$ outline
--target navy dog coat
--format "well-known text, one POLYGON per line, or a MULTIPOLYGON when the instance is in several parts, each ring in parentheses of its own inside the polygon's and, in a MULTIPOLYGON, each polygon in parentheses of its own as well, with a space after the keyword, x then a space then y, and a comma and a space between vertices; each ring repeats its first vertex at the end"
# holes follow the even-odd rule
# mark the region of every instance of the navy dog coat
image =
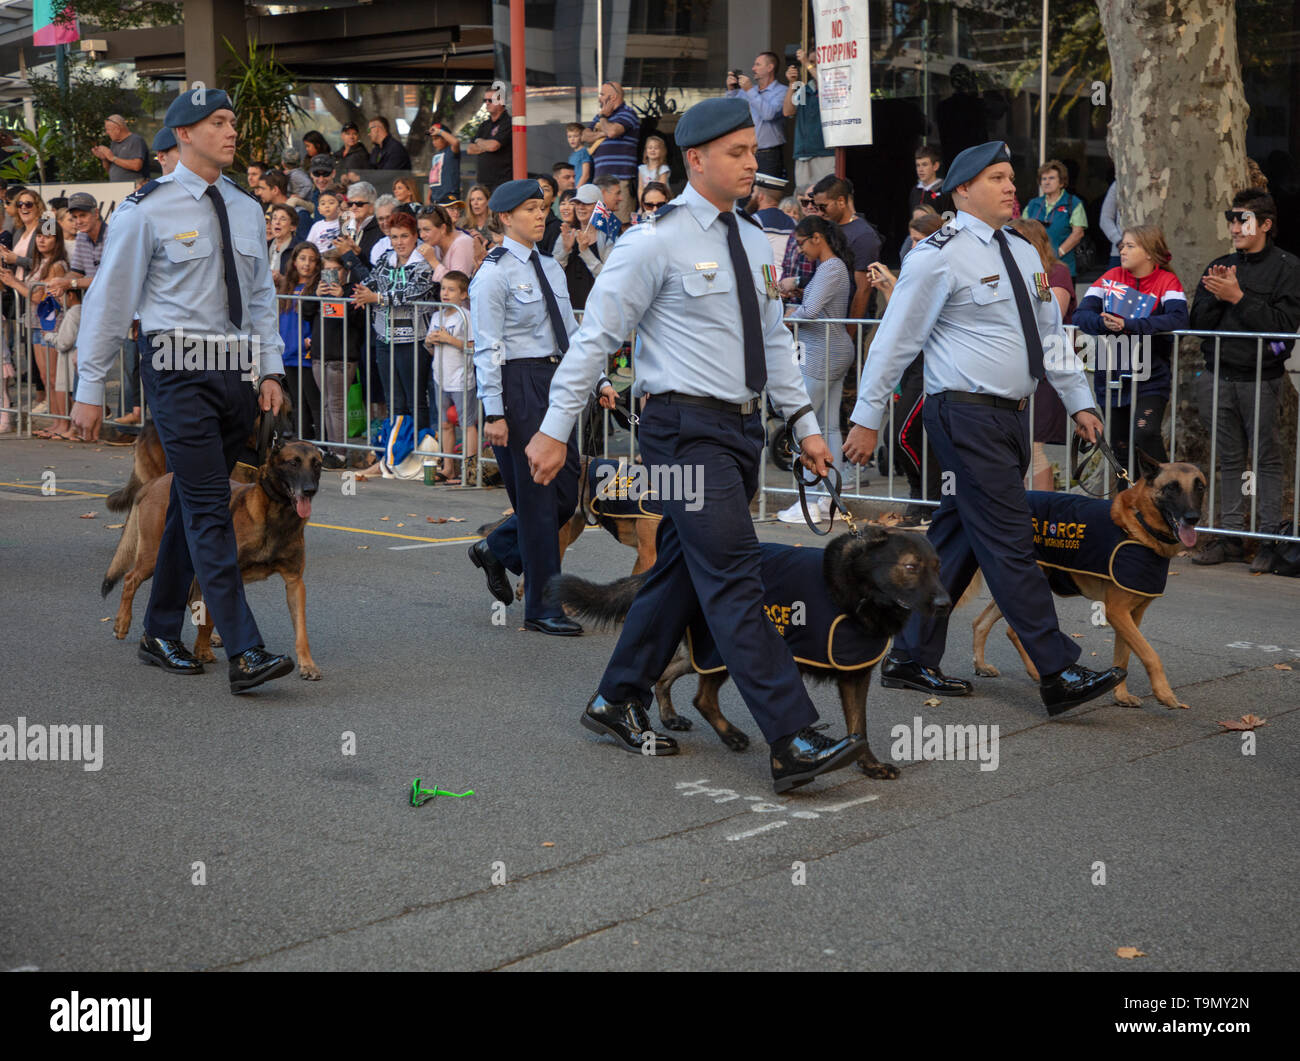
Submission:
POLYGON ((1144 596, 1157 597, 1164 593, 1170 560, 1129 537, 1111 518, 1111 501, 1061 492, 1028 491, 1026 495, 1033 523, 1036 558, 1054 592, 1063 596, 1079 595, 1079 591, 1068 575, 1072 572, 1090 574, 1113 582, 1122 589, 1144 596))
POLYGON ((600 524, 612 533, 617 533, 613 523, 614 518, 662 518, 662 504, 654 492, 653 485, 644 475, 644 466, 628 462, 626 458, 591 458, 587 469, 589 505, 600 524))
MULTIPOLYGON (((823 570, 824 550, 767 543, 760 544, 765 614, 785 640, 797 662, 828 669, 860 669, 877 663, 887 652, 891 638, 871 635, 854 617, 840 610, 827 592, 823 570)), ((702 612, 698 612, 686 631, 691 664, 699 674, 726 669, 702 612)))

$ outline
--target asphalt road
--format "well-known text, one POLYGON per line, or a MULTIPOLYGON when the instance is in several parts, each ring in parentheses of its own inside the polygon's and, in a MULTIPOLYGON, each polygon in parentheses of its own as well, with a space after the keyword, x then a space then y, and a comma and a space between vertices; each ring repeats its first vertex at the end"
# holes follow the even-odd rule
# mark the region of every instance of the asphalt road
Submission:
MULTIPOLYGON (((1150 609, 1143 627, 1189 711, 1159 706, 1136 660, 1129 687, 1145 699, 1137 710, 1102 702, 1051 722, 1000 632, 988 644, 1003 677, 977 680, 976 696, 926 708, 921 694, 872 688, 868 735, 879 758, 890 759, 893 726, 927 722, 998 726, 997 770, 969 761, 906 762, 897 782, 875 782, 845 770, 786 797, 773 797, 762 742, 732 754, 698 721, 677 758, 628 757, 579 728, 578 717, 615 642, 612 633, 560 640, 522 631, 520 605, 496 626, 482 576, 467 563, 464 538, 508 506, 504 493, 368 480, 350 497, 327 475, 308 533, 308 623, 321 682, 289 677, 241 699, 229 695, 222 665, 195 679, 170 678, 134 659, 145 597, 140 596, 129 641, 114 640, 98 586, 119 535, 100 497, 35 490, 48 469, 61 489, 104 494, 127 478, 129 449, 0 440, 1 725, 71 723, 103 726, 102 770, 71 762, 0 762, 0 969, 1281 969, 1300 965, 1300 930, 1292 905, 1300 857, 1294 810, 1300 803, 1300 581, 1175 561, 1167 595, 1150 609), (1250 712, 1268 718, 1248 756, 1242 737, 1215 724, 1250 712), (408 805, 414 777, 468 797, 408 805), (1126 945, 1146 953, 1130 963, 1114 953, 1126 945)), ((593 530, 566 557, 566 570, 605 581, 630 572, 633 553, 593 530)), ((250 586, 249 597, 270 648, 288 651, 292 632, 279 581, 250 586)), ((1077 599, 1059 604, 1063 628, 1081 636, 1085 662, 1108 663, 1112 637, 1077 599)), ((970 677, 968 609, 955 618, 947 670, 970 677)), ((834 732, 843 728, 833 685, 812 692, 834 732)), ((722 707, 753 738, 758 733, 731 685, 722 707)), ((816 544, 809 531, 767 523, 761 537, 816 544)), ((678 705, 688 717, 692 680, 682 680, 678 705)))

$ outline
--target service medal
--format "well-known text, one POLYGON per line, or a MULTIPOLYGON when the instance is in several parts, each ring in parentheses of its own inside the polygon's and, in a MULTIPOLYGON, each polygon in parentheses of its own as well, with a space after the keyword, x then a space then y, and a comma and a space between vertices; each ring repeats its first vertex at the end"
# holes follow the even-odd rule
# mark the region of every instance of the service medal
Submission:
POLYGON ((1052 296, 1047 274, 1042 272, 1037 272, 1033 274, 1033 278, 1035 293, 1038 300, 1045 303, 1050 301, 1052 296))

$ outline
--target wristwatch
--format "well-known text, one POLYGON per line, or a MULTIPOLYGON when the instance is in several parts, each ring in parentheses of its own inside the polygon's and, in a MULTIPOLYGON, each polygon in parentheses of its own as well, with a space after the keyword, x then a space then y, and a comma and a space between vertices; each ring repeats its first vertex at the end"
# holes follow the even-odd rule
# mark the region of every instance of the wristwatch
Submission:
POLYGON ((259 391, 263 382, 267 380, 273 380, 277 382, 284 393, 288 393, 287 377, 282 374, 265 374, 258 377, 258 387, 259 391))
POLYGON ((78 290, 78 279, 75 277, 73 277, 70 282, 70 287, 74 290, 78 290))
POLYGON ((504 420, 506 416, 499 414, 495 415, 487 415, 483 418, 485 423, 493 423, 504 420))

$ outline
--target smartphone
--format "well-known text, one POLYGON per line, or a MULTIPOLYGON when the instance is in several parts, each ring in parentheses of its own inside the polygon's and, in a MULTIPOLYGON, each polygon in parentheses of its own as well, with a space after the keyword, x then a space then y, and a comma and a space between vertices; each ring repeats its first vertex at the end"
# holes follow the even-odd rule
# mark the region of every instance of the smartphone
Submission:
POLYGON ((321 279, 323 283, 332 285, 339 283, 339 269, 335 268, 326 268, 322 270, 321 279))

